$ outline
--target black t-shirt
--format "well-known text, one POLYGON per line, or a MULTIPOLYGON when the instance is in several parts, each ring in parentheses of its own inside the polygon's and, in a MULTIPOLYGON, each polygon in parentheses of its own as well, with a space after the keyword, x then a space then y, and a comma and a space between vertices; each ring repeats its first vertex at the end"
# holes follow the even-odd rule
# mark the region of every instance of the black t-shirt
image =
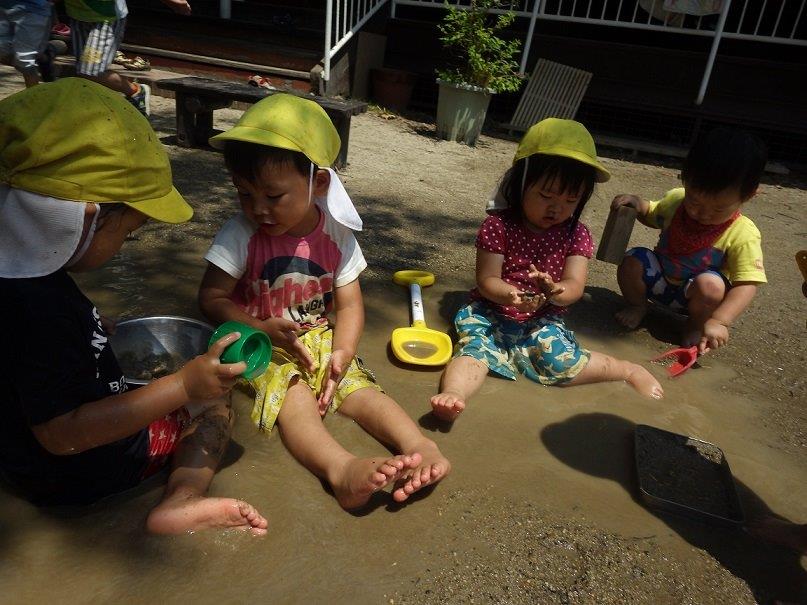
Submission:
POLYGON ((0 313, 4 342, 0 350, 0 468, 6 479, 19 488, 34 502, 44 504, 68 504, 87 503, 137 484, 145 465, 148 442, 147 429, 127 438, 73 455, 58 456, 48 453, 35 438, 30 428, 76 409, 83 404, 125 391, 127 387, 95 307, 81 292, 68 274, 61 270, 48 276, 24 279, 0 279, 0 313))

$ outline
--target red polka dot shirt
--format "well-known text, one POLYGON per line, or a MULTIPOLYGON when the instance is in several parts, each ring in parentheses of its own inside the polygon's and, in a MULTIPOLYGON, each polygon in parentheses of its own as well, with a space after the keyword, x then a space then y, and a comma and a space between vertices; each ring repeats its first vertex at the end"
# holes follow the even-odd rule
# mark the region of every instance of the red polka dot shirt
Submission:
MULTIPOLYGON (((530 263, 534 264, 536 268, 549 274, 556 283, 561 279, 567 256, 583 256, 590 259, 593 253, 594 242, 588 228, 579 221, 570 234, 568 221, 539 233, 527 229, 518 215, 512 212, 505 212, 500 214, 488 216, 479 229, 476 240, 476 247, 491 253, 504 255, 501 279, 523 291, 536 292, 538 287, 528 276, 530 263)), ((520 311, 514 307, 491 303, 498 313, 520 322, 546 315, 561 315, 567 308, 548 304, 531 313, 520 311)), ((471 297, 476 300, 486 300, 475 287, 471 297)))

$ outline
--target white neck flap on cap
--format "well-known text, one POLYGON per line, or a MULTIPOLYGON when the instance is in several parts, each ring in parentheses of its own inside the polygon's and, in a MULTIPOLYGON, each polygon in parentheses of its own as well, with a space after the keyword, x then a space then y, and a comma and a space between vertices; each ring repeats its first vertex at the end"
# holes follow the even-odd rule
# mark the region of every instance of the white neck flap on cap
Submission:
POLYGON ((330 175, 330 185, 326 196, 324 200, 318 200, 320 206, 324 208, 335 220, 344 226, 354 231, 361 231, 363 227, 362 221, 342 183, 333 169, 328 168, 330 175))
POLYGON ((57 199, 0 184, 0 278, 31 278, 51 274, 63 267, 75 252, 82 234, 86 204, 57 199))
MULTIPOLYGON (((499 211, 505 210, 510 206, 502 191, 502 183, 500 182, 490 194, 486 206, 486 213, 495 213, 499 211)), ((521 185, 522 205, 523 203, 524 188, 529 165, 529 156, 525 158, 524 170, 522 174, 521 185)))

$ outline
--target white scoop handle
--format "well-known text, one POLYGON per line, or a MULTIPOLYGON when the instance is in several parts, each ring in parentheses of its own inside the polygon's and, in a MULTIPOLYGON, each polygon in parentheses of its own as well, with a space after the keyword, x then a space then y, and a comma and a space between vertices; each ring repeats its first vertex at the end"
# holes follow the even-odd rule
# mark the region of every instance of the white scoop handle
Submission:
POLYGON ((409 285, 410 293, 411 311, 412 317, 412 326, 417 327, 425 327, 425 316, 423 308, 423 304, 421 286, 416 283, 412 283, 409 285))

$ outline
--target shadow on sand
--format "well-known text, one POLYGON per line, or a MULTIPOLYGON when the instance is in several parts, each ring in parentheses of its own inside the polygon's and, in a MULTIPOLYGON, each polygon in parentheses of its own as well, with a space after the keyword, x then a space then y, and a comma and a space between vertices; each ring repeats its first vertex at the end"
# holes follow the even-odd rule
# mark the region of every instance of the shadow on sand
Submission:
MULTIPOLYGON (((729 571, 746 582, 759 602, 768 603, 775 601, 802 602, 807 595, 807 572, 800 566, 800 554, 762 543, 740 530, 724 529, 658 512, 648 509, 692 546, 707 552, 729 571)), ((558 459, 574 469, 596 477, 610 479, 622 485, 635 501, 639 502, 635 472, 633 440, 635 424, 619 416, 605 413, 578 414, 564 421, 546 426, 540 433, 540 438, 546 448, 558 459)), ((773 515, 769 508, 754 492, 735 477, 741 502, 748 518, 752 519, 773 515)))

